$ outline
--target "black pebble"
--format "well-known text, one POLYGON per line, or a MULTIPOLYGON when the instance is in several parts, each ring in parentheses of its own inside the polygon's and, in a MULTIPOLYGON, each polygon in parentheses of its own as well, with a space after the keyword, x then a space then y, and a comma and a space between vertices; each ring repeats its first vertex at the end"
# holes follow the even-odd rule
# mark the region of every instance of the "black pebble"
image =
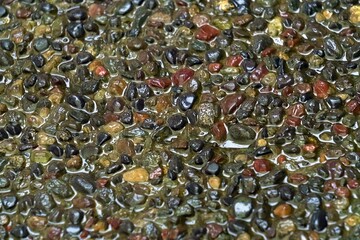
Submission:
POLYGON ((322 231, 324 229, 328 226, 327 219, 327 214, 324 210, 320 209, 317 209, 312 215, 310 221, 310 229, 318 231, 322 231))
POLYGON ((67 16, 70 21, 75 21, 79 20, 81 21, 86 20, 88 16, 87 17, 87 13, 86 9, 82 8, 77 8, 73 9, 67 12, 67 16))
POLYGON ((67 27, 67 31, 71 37, 76 38, 83 38, 85 35, 85 31, 82 23, 75 22, 71 22, 67 27))
POLYGON ((53 144, 49 146, 48 149, 49 151, 57 157, 61 157, 63 154, 63 150, 61 146, 57 144, 53 144))
POLYGON ((19 135, 22 131, 21 125, 18 123, 16 124, 7 124, 5 128, 6 128, 6 130, 9 134, 13 136, 15 135, 19 135))
POLYGON ((16 225, 15 228, 14 226, 10 232, 11 234, 12 235, 17 238, 27 238, 25 237, 29 236, 29 232, 28 231, 26 225, 16 225))
POLYGON ((77 64, 86 64, 90 62, 94 59, 94 57, 91 53, 84 51, 77 53, 76 60, 77 64))
POLYGON ((192 182, 190 183, 186 186, 186 188, 191 195, 198 195, 202 193, 203 191, 203 187, 198 184, 199 183, 192 182))
POLYGON ((177 131, 182 129, 186 126, 187 122, 187 121, 186 117, 180 114, 174 114, 168 118, 168 123, 170 128, 173 130, 177 131))
POLYGON ((111 135, 107 133, 103 132, 99 132, 101 133, 98 133, 97 140, 97 144, 101 146, 102 145, 107 141, 111 139, 111 135))

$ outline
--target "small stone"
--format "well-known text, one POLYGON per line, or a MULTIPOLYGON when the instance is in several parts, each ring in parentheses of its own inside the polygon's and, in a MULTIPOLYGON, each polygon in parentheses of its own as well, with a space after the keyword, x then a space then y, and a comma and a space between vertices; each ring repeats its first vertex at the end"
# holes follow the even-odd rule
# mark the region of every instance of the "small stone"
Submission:
POLYGON ((252 49, 254 53, 259 54, 264 50, 267 48, 268 48, 273 44, 273 40, 269 36, 264 34, 259 34, 261 35, 255 35, 253 38, 252 45, 252 49))
POLYGON ((114 137, 115 136, 119 134, 124 128, 124 127, 121 123, 113 121, 110 122, 103 126, 103 130, 108 133, 112 136, 114 137))
POLYGON ((192 79, 195 73, 195 71, 191 69, 187 68, 182 68, 184 69, 179 69, 178 71, 173 74, 171 79, 174 85, 179 86, 181 86, 187 82, 191 79, 192 79))
POLYGON ((293 221, 289 219, 290 220, 284 220, 279 222, 276 229, 279 235, 279 237, 283 237, 289 234, 290 233, 294 232, 296 230, 296 226, 293 221))
POLYGON ((232 209, 234 214, 236 218, 240 218, 240 219, 249 217, 253 210, 253 206, 254 204, 252 199, 246 196, 238 196, 234 201, 232 205, 232 209))
POLYGON ((147 182, 149 179, 149 173, 143 168, 137 168, 130 170, 124 173, 123 175, 123 179, 128 182, 147 182))
POLYGON ((318 231, 322 231, 324 229, 328 226, 327 217, 327 213, 323 210, 321 209, 317 209, 319 210, 315 210, 315 211, 312 215, 310 221, 310 229, 318 231))
POLYGON ((215 123, 212 128, 211 130, 213 135, 216 140, 220 141, 224 141, 226 139, 227 133, 227 131, 224 122, 220 121, 216 123, 215 123))
POLYGON ((128 0, 124 0, 126 1, 122 1, 118 7, 115 11, 116 14, 121 15, 125 15, 131 11, 133 7, 132 2, 128 0))
POLYGON ((88 15, 93 18, 98 17, 96 16, 100 16, 104 14, 105 8, 103 5, 95 3, 94 3, 90 5, 88 9, 88 15))
POLYGON ((41 150, 37 150, 39 151, 32 151, 31 156, 31 161, 39 163, 43 163, 43 164, 48 162, 52 157, 52 154, 50 152, 41 150))
POLYGON ((273 165, 270 160, 264 159, 257 159, 255 160, 254 161, 253 166, 256 171, 259 172, 263 173, 266 172, 270 171, 272 169, 272 165, 273 165))
POLYGON ((256 134, 254 130, 250 127, 244 125, 236 124, 229 127, 229 132, 232 138, 238 142, 240 143, 244 143, 244 144, 254 140, 256 136, 256 134))
POLYGON ((284 203, 285 204, 280 204, 277 206, 276 207, 273 212, 275 216, 282 218, 286 218, 290 216, 291 216, 293 209, 291 205, 284 203))
POLYGON ((206 41, 210 41, 214 39, 214 38, 220 34, 220 31, 217 29, 209 25, 202 25, 195 33, 195 38, 199 40, 206 41))
POLYGON ((41 231, 45 229, 47 224, 47 219, 46 217, 38 216, 30 216, 26 221, 27 224, 32 231, 37 231, 35 232, 41 231))
POLYGON ((197 183, 195 182, 189 182, 191 183, 187 184, 186 188, 191 195, 198 195, 202 193, 203 191, 203 187, 197 183))
POLYGON ((221 185, 221 180, 220 178, 216 176, 213 176, 209 178, 208 182, 211 188, 215 189, 219 189, 221 185))
POLYGON ((180 130, 184 128, 188 122, 186 117, 181 114, 174 114, 168 118, 168 124, 171 129, 175 131, 176 131, 180 130))
POLYGON ((273 37, 277 36, 281 33, 283 29, 282 22, 282 18, 280 17, 275 17, 274 19, 270 21, 268 25, 268 29, 269 35, 273 37))
POLYGON ((16 225, 11 229, 10 233, 12 233, 10 234, 17 238, 25 238, 29 236, 29 233, 27 228, 26 225, 16 225))
POLYGON ((351 7, 350 6, 349 12, 350 10, 350 15, 349 19, 352 23, 356 24, 360 23, 360 5, 355 5, 351 7))

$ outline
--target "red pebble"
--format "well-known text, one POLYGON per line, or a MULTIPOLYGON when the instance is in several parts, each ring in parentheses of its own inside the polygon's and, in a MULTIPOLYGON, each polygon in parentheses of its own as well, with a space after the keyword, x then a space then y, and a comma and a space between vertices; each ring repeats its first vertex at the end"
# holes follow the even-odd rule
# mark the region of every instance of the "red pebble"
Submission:
POLYGON ((172 75, 172 79, 171 79, 174 85, 179 86, 183 85, 185 83, 191 79, 194 75, 194 70, 188 68, 184 68, 177 71, 177 72, 172 75))
POLYGON ((212 133, 216 140, 220 141, 224 141, 226 138, 227 133, 226 128, 224 122, 220 121, 213 125, 212 130, 211 128, 212 133))
POLYGON ((109 73, 106 68, 102 66, 98 66, 97 68, 96 66, 95 72, 94 70, 95 75, 102 77, 107 76, 109 73))
POLYGON ((339 123, 335 123, 332 127, 332 132, 336 134, 337 135, 344 136, 348 135, 348 128, 345 126, 339 123))
POLYGON ((204 25, 202 26, 196 30, 195 34, 195 38, 199 40, 206 41, 210 41, 214 39, 214 38, 220 34, 220 31, 216 28, 209 25, 204 25))
POLYGON ((234 67, 238 67, 242 61, 243 59, 241 55, 235 55, 233 56, 229 56, 226 60, 226 61, 225 65, 227 66, 234 67))
POLYGON ((210 63, 208 66, 208 70, 212 73, 216 73, 220 71, 222 67, 222 64, 220 63, 210 63))
POLYGON ((251 72, 250 78, 252 81, 257 82, 259 81, 269 72, 264 63, 260 63, 252 73, 251 72))
POLYGON ((265 159, 258 159, 254 160, 253 166, 255 170, 255 171, 260 172, 267 172, 271 170, 272 168, 272 164, 269 160, 265 159))
POLYGON ((297 117, 289 116, 288 116, 285 121, 285 122, 287 125, 295 127, 300 125, 301 121, 301 119, 297 117))
POLYGON ((350 100, 350 101, 346 103, 346 107, 347 111, 354 114, 355 115, 359 115, 360 113, 360 105, 358 101, 354 99, 350 100))
POLYGON ((352 189, 355 189, 359 187, 360 185, 359 181, 355 179, 349 179, 347 182, 348 187, 352 189))
POLYGON ((329 89, 330 87, 328 82, 319 79, 317 80, 316 80, 313 86, 314 92, 315 95, 319 98, 327 98, 329 93, 329 89))
POLYGON ((236 110, 245 99, 245 96, 242 94, 233 94, 231 95, 227 95, 221 102, 220 106, 222 110, 225 115, 234 113, 236 110))
POLYGON ((146 83, 151 87, 159 88, 164 89, 165 89, 171 86, 171 80, 169 78, 163 77, 159 77, 161 78, 150 78, 146 80, 146 83))

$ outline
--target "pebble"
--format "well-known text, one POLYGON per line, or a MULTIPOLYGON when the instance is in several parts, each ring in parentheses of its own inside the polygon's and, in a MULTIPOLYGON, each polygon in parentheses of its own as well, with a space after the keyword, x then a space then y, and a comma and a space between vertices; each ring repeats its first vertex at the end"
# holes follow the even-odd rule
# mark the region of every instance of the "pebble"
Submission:
POLYGON ((147 182, 149 179, 149 174, 146 169, 142 168, 136 168, 131 170, 130 170, 124 173, 123 175, 123 179, 128 182, 147 182))

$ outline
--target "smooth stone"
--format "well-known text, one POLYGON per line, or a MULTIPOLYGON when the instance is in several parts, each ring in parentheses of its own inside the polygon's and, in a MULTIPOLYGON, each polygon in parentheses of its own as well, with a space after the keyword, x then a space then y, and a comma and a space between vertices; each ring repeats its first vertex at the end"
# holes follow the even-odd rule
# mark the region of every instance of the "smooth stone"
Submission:
POLYGON ((53 193, 62 198, 68 198, 74 195, 74 193, 70 186, 65 182, 61 180, 57 179, 53 179, 49 181, 46 186, 47 186, 48 191, 49 191, 53 193))
POLYGON ((82 21, 86 20, 88 16, 87 14, 87 10, 83 8, 79 7, 71 10, 67 12, 67 18, 71 21, 82 21))
POLYGON ((1 40, 0 41, 0 47, 4 50, 8 51, 12 51, 14 49, 15 45, 10 39, 3 39, 1 40))
POLYGON ((180 130, 184 128, 188 122, 186 117, 181 114, 174 114, 168 118, 168 124, 171 129, 175 131, 176 131, 180 130))
POLYGON ((198 195, 202 193, 203 191, 203 187, 197 183, 195 182, 189 182, 191 183, 187 184, 186 188, 191 195, 198 195))
POLYGON ((90 119, 90 115, 84 111, 78 110, 70 110, 69 112, 69 116, 71 117, 78 122, 82 124, 83 124, 87 123, 90 119))
POLYGON ((84 100, 83 96, 76 94, 71 94, 66 97, 66 102, 70 104, 72 106, 76 108, 80 109, 84 108, 85 104, 85 100, 84 100))
POLYGON ((91 53, 83 51, 84 52, 79 52, 76 57, 76 60, 77 64, 86 64, 92 61, 93 59, 94 61, 94 57, 91 53))
POLYGON ((146 169, 142 168, 136 168, 131 170, 130 170, 124 173, 123 175, 123 179, 128 182, 147 182, 149 179, 149 174, 146 169))
POLYGON ((273 41, 271 37, 267 35, 261 34, 260 35, 256 35, 253 37, 252 44, 252 49, 254 53, 259 54, 264 50, 269 47, 273 44, 273 41))
POLYGON ((14 195, 7 195, 2 197, 1 198, 2 206, 7 210, 11 209, 15 207, 18 201, 16 196, 14 195))
POLYGON ((74 38, 83 38, 85 35, 86 34, 82 23, 74 22, 70 22, 67 27, 67 31, 70 36, 74 38))
POLYGON ((115 14, 121 15, 125 15, 131 11, 133 7, 132 2, 127 0, 125 2, 124 0, 116 10, 115 9, 115 14))
POLYGON ((310 228, 311 229, 317 231, 321 231, 327 227, 328 225, 327 218, 327 214, 324 210, 320 209, 317 209, 312 215, 310 219, 310 224, 309 222, 310 228))
POLYGON ((238 197, 234 199, 234 201, 232 205, 232 209, 235 217, 238 218, 247 218, 252 213, 254 205, 252 199, 246 196, 238 196, 238 197))
POLYGON ((85 174, 77 174, 73 176, 72 177, 70 181, 71 186, 74 187, 75 190, 80 192, 84 194, 91 194, 95 192, 96 188, 96 184, 92 176, 85 174))
POLYGON ((247 143, 255 139, 256 135, 255 131, 253 129, 249 127, 244 125, 237 124, 229 127, 229 132, 232 138, 235 140, 240 143, 247 143))
POLYGON ((189 109, 191 109, 194 104, 196 100, 196 95, 192 93, 184 93, 180 95, 177 101, 178 105, 181 110, 185 111, 189 109))
POLYGON ((13 227, 10 232, 11 234, 12 235, 17 238, 25 238, 29 236, 29 233, 27 228, 26 225, 17 225, 13 227))
POLYGON ((33 41, 33 46, 36 51, 41 52, 45 50, 49 47, 50 43, 49 45, 49 40, 46 38, 38 38, 33 41))

